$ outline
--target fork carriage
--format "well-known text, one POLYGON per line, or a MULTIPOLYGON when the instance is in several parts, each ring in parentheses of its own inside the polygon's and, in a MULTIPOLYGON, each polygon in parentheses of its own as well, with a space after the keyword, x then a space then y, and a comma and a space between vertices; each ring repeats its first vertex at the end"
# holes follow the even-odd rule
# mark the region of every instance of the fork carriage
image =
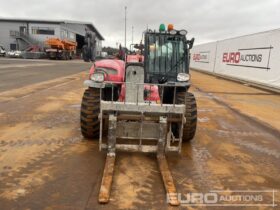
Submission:
POLYGON ((184 126, 186 119, 186 105, 177 103, 176 92, 183 87, 172 84, 147 84, 143 83, 143 67, 136 65, 129 65, 126 70, 126 83, 117 83, 120 85, 125 85, 125 101, 115 101, 114 93, 115 83, 110 82, 94 83, 88 80, 84 82, 91 89, 99 94, 100 107, 99 108, 99 150, 107 150, 107 155, 102 182, 100 190, 99 199, 99 203, 107 203, 109 200, 116 154, 116 151, 147 152, 156 153, 159 167, 165 187, 166 191, 169 196, 169 201, 171 205, 180 205, 176 195, 176 190, 165 156, 165 152, 171 151, 176 152, 180 152, 181 150, 184 126), (151 101, 148 97, 144 97, 146 90, 150 90, 156 86, 160 96, 160 101, 151 101), (172 104, 163 104, 164 90, 172 88, 173 93, 172 98, 172 104), (107 96, 105 101, 103 95, 103 89, 109 86, 112 90, 111 101, 107 96), (175 126, 175 134, 174 131, 174 124, 175 126))
MULTIPOLYGON (((182 128, 184 121, 184 105, 164 105, 126 102, 128 103, 101 101, 100 126, 100 131, 102 131, 104 119, 108 120, 108 132, 107 139, 103 137, 103 132, 100 132, 99 141, 100 149, 107 149, 107 156, 99 197, 99 202, 106 203, 109 201, 109 197, 112 180, 114 163, 116 155, 116 151, 147 152, 151 152, 156 153, 159 166, 164 183, 166 192, 170 195, 176 195, 176 190, 165 156, 165 151, 181 151, 182 137, 182 130, 181 128, 179 138, 172 138, 171 126, 167 126, 172 122, 179 123, 182 128), (179 118, 172 118, 167 116, 166 111, 170 114, 175 114, 179 118)), ((175 205, 179 205, 178 199, 174 196, 173 199, 169 196, 170 204, 175 205)))

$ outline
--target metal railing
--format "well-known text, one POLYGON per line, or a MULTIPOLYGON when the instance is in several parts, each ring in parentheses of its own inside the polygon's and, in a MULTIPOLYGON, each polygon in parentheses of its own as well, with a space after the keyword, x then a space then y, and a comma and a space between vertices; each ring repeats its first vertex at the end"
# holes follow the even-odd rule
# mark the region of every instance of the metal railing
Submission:
POLYGON ((14 30, 10 30, 10 36, 15 38, 19 38, 23 40, 27 43, 31 45, 41 45, 41 43, 35 39, 31 38, 26 32, 22 32, 14 30))
MULTIPOLYGON (((121 141, 116 143, 116 148, 120 150, 150 152, 157 152, 157 145, 150 145, 146 143, 157 140, 159 139, 156 125, 157 127, 159 125, 161 117, 165 118, 167 123, 169 123, 166 129, 167 138, 166 151, 176 151, 180 152, 183 132, 182 130, 185 120, 185 103, 179 104, 177 100, 176 101, 177 94, 176 94, 178 86, 174 86, 173 84, 159 84, 139 83, 106 81, 104 83, 111 87, 111 96, 106 98, 111 100, 103 100, 103 88, 100 88, 100 100, 101 102, 99 119, 100 121, 100 130, 103 131, 103 119, 109 119, 109 115, 112 114, 117 116, 117 123, 120 128, 116 134, 116 138, 121 141), (129 87, 134 87, 133 92, 135 96, 134 100, 127 100, 126 93, 122 92, 124 98, 121 100, 114 101, 115 97, 114 97, 116 85, 125 86, 126 92, 129 87), (170 100, 172 103, 163 103, 165 88, 174 88, 170 93, 172 94, 170 100), (174 136, 171 129, 171 123, 179 123, 180 129, 177 137, 174 136), (157 97, 145 96, 144 95, 139 92, 145 90, 151 91, 149 94, 155 94, 157 97), (137 140, 134 142, 126 142, 126 140, 137 140), (160 100, 156 103, 154 103, 156 98, 160 100), (139 96, 143 97, 142 103, 139 96), (122 129, 125 125, 127 130, 122 129)), ((103 132, 99 132, 99 149, 101 150, 107 148, 106 137, 103 141, 103 132)))
MULTIPOLYGON (((147 89, 150 96, 145 97, 145 95, 143 92, 144 99, 143 97, 144 102, 150 105, 154 102, 158 102, 159 101, 154 99, 156 98, 151 97, 153 93, 156 94, 155 97, 159 97, 158 98, 162 107, 164 105, 163 100, 164 98, 165 88, 174 88, 173 91, 172 89, 173 93, 172 103, 168 103, 167 105, 171 105, 175 106, 178 104, 176 99, 177 93, 176 95, 178 86, 174 86, 173 84, 162 84, 142 83, 121 82, 116 82, 104 81, 105 85, 107 85, 111 86, 111 103, 115 102, 114 101, 114 93, 115 85, 120 85, 122 90, 122 86, 125 85, 124 101, 123 102, 125 105, 127 102, 126 93, 128 85, 134 86, 136 90, 136 100, 135 102, 131 102, 131 101, 128 103, 137 105, 139 104, 141 100, 139 100, 139 91, 147 91, 147 89)), ((100 100, 103 100, 103 97, 102 88, 100 88, 100 100)))

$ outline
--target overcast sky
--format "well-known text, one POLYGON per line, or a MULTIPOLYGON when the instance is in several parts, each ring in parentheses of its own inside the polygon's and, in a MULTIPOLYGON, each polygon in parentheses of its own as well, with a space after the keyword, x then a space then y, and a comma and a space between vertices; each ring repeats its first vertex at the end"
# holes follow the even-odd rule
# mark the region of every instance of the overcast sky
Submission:
POLYGON ((117 42, 124 44, 124 7, 127 6, 127 47, 131 43, 132 35, 132 26, 134 26, 134 39, 135 43, 140 41, 143 32, 147 27, 158 30, 160 23, 173 23, 176 29, 185 29, 189 31, 189 38, 196 37, 196 44, 228 38, 277 28, 280 28, 280 0, 172 0, 88 0, 0 0, 0 17, 17 18, 60 19, 83 21, 88 21, 93 23, 104 37, 105 39, 103 46, 111 46, 115 47, 117 42))

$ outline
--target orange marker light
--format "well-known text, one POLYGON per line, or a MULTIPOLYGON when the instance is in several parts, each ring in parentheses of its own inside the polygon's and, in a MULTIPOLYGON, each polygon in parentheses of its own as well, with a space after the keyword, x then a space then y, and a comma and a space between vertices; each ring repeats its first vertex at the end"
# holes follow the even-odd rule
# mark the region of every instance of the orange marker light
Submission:
POLYGON ((173 24, 168 24, 168 31, 174 30, 174 28, 173 24))

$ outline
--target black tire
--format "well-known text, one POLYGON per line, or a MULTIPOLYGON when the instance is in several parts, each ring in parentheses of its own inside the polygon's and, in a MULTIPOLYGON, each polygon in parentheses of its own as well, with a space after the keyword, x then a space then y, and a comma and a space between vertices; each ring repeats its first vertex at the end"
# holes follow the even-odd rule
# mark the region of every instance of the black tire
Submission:
POLYGON ((74 54, 75 53, 71 52, 69 58, 71 61, 74 57, 74 54))
POLYGON ((81 106, 80 121, 82 135, 86 138, 91 139, 98 137, 100 127, 99 122, 98 116, 100 111, 100 90, 98 89, 92 88, 88 88, 84 93, 82 100, 81 106))
POLYGON ((195 135, 196 131, 197 123, 197 109, 196 100, 193 94, 188 92, 180 92, 178 93, 177 94, 177 99, 179 104, 185 104, 186 108, 185 116, 186 118, 186 122, 184 126, 183 132, 183 136, 182 140, 185 142, 187 142, 193 139, 195 135))
POLYGON ((90 62, 90 53, 88 48, 87 45, 84 45, 82 49, 83 51, 82 52, 83 56, 83 60, 86 62, 90 62))

